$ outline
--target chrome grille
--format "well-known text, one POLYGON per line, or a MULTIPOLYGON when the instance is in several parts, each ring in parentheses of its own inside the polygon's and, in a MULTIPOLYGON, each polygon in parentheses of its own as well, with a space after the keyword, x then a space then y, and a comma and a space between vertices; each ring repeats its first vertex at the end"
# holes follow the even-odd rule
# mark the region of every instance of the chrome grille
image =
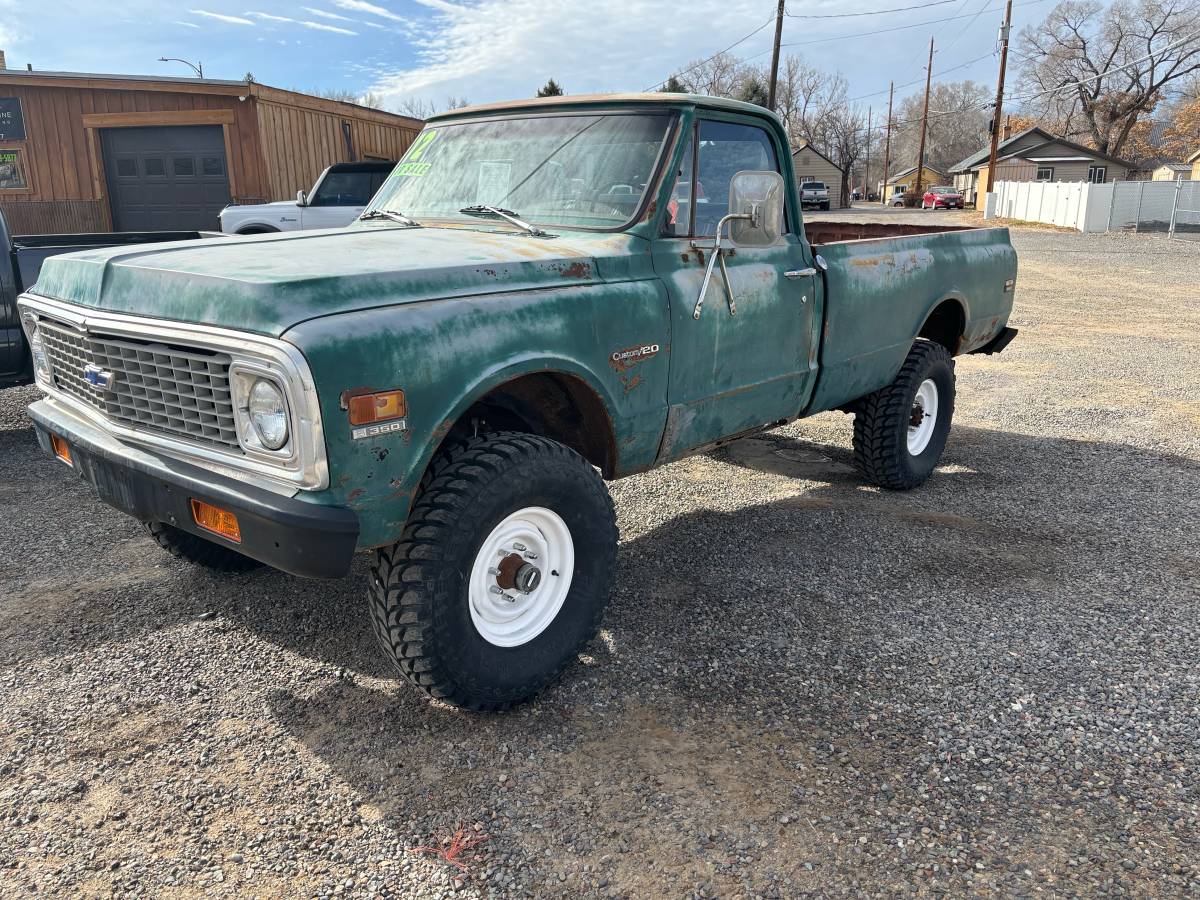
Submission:
POLYGON ((231 359, 227 354, 170 344, 80 331, 68 325, 41 318, 37 326, 53 372, 54 384, 62 391, 105 415, 114 422, 226 449, 239 450, 229 378, 231 359), (108 389, 93 386, 84 376, 89 365, 114 376, 108 389))

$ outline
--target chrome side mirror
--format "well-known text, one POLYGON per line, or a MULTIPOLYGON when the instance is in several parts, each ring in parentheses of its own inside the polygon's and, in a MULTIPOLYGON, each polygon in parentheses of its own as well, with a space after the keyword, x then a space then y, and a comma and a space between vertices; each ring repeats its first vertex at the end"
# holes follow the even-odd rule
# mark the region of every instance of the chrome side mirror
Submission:
POLYGON ((730 183, 728 214, 720 219, 716 228, 716 236, 693 315, 694 320, 700 318, 705 297, 715 267, 719 264, 730 313, 736 316, 736 304, 725 262, 722 235, 726 224, 730 222, 730 242, 735 247, 764 247, 774 245, 782 235, 785 185, 782 175, 773 171, 740 171, 733 176, 730 183))
POLYGON ((302 207, 306 205, 307 201, 306 194, 304 190, 298 190, 296 196, 296 201, 297 205, 302 207))
POLYGON ((770 246, 776 243, 782 235, 785 185, 782 175, 773 171, 743 171, 735 174, 730 182, 729 203, 728 208, 731 215, 743 214, 741 218, 732 219, 730 229, 730 240, 734 247, 751 247, 770 246))

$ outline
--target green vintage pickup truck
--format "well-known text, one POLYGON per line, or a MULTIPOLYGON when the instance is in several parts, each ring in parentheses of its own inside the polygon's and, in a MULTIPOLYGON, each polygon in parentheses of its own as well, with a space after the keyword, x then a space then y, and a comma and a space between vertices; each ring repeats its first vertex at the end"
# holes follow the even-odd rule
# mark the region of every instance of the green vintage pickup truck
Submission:
POLYGON ((51 258, 19 305, 44 398, 29 407, 42 447, 95 486, 101 499, 139 519, 163 549, 201 566, 230 571, 264 564, 305 577, 346 576, 356 552, 370 553, 369 610, 384 649, 407 679, 434 697, 475 709, 502 709, 548 684, 595 635, 611 588, 617 543, 613 506, 602 479, 620 478, 822 410, 854 414, 854 459, 865 478, 887 489, 911 489, 930 476, 944 448, 954 408, 954 355, 999 352, 1009 341, 1016 261, 1006 230, 803 223, 785 132, 777 118, 760 107, 703 97, 657 94, 554 98, 463 109, 431 119, 357 223, 351 228, 88 252, 51 258))

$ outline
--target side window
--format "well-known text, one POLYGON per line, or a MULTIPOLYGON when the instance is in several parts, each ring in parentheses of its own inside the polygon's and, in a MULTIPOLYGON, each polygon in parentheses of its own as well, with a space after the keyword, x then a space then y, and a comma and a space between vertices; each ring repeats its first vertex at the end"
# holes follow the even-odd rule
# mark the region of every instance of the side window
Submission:
POLYGON ((324 178, 316 195, 309 200, 309 206, 352 206, 365 205, 371 198, 371 182, 369 173, 353 172, 331 172, 324 178))
POLYGON ((729 186, 733 175, 742 170, 763 170, 780 171, 773 143, 767 131, 759 127, 743 124, 702 120, 699 127, 698 146, 697 198, 694 221, 694 235, 699 236, 714 236, 718 222, 728 211, 729 186))

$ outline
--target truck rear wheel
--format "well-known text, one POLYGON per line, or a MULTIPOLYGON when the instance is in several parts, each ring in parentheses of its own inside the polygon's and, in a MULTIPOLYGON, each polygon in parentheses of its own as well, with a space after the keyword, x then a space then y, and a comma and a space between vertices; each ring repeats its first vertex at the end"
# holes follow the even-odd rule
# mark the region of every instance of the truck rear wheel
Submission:
POLYGON ((614 510, 605 485, 593 467, 574 451, 549 439, 521 433, 501 432, 470 438, 441 451, 412 510, 401 541, 375 554, 368 597, 374 630, 388 656, 410 682, 433 697, 476 710, 497 710, 530 697, 556 678, 596 634, 612 586, 617 538, 614 510))
POLYGON ((227 547, 205 539, 162 522, 144 522, 143 526, 160 547, 175 557, 218 572, 235 573, 251 571, 262 566, 262 563, 227 547))
POLYGON ((934 470, 944 450, 951 424, 954 406, 955 380, 953 359, 942 345, 918 339, 892 384, 867 396, 860 402, 855 415, 853 442, 855 467, 870 481, 886 489, 907 490, 922 484, 934 470))

